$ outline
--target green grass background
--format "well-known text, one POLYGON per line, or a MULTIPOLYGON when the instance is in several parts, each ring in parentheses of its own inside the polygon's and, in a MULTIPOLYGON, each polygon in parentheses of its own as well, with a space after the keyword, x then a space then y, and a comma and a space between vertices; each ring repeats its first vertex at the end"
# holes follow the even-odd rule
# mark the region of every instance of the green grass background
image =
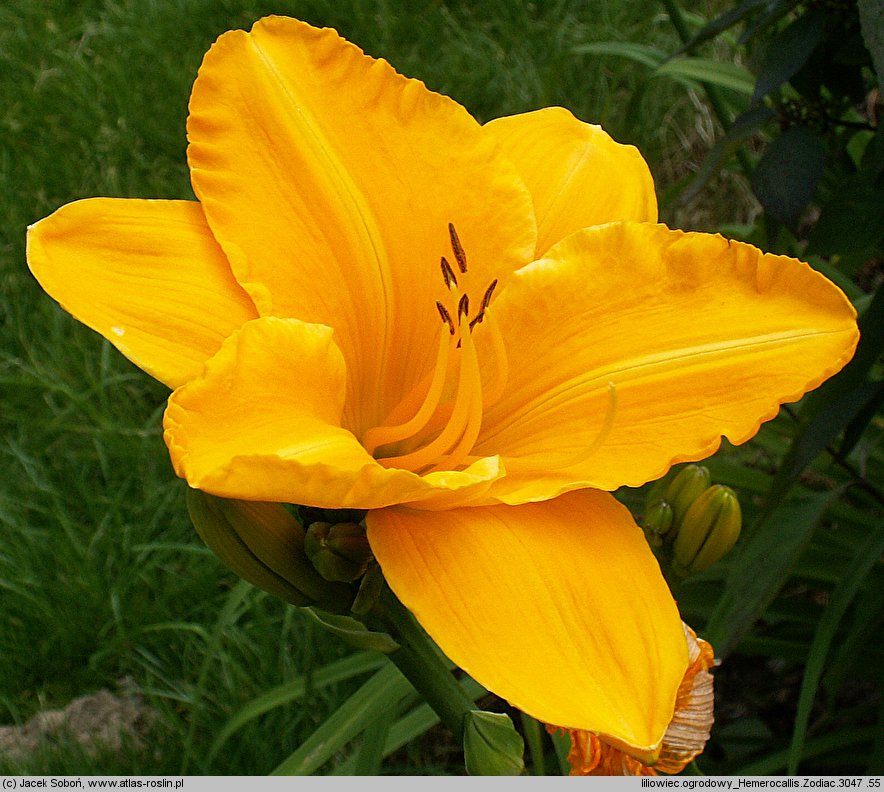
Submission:
MULTIPOLYGON (((595 40, 637 41, 676 51, 679 42, 660 5, 640 0, 380 0, 267 0, 6 0, 0 7, 0 590, 0 724, 24 723, 34 713, 131 677, 157 715, 150 728, 151 748, 90 756, 70 745, 49 746, 24 760, 0 760, 0 772, 266 774, 308 736, 354 688, 355 681, 311 689, 301 705, 272 711, 241 729, 209 763, 206 759, 212 738, 237 709, 264 691, 304 673, 307 677, 350 651, 306 620, 302 614, 236 581, 198 541, 185 514, 182 484, 171 471, 159 430, 166 391, 54 305, 28 273, 24 255, 25 227, 68 201, 90 196, 190 198, 184 131, 188 93, 203 54, 219 33, 276 12, 335 27, 370 53, 460 101, 480 119, 562 103, 586 120, 603 124, 617 139, 636 144, 649 160, 661 192, 694 169, 715 129, 699 97, 620 58, 575 54, 574 46, 595 40)), ((722 737, 709 753, 712 770, 732 771, 781 750, 788 740, 788 723, 779 733, 764 712, 782 691, 783 677, 753 688, 760 700, 725 703, 722 737), (728 718, 727 706, 745 708, 728 718)), ((741 179, 725 173, 690 208, 664 206, 663 217, 678 226, 708 229, 753 219, 756 210, 741 179)), ((461 760, 442 735, 417 741, 384 765, 387 772, 458 772, 461 760)), ((773 429, 741 456, 723 455, 719 473, 739 480, 749 494, 764 487, 746 463, 761 460, 761 470, 784 449, 788 431, 773 429)), ((846 723, 849 750, 868 754, 878 699, 866 694, 846 723)), ((815 614, 805 609, 800 616, 811 625, 788 647, 755 649, 791 673, 802 664, 815 614)), ((694 3, 698 22, 727 4, 694 3)), ((716 595, 698 587, 693 600, 716 595)), ((740 687, 738 674, 721 685, 740 687)))

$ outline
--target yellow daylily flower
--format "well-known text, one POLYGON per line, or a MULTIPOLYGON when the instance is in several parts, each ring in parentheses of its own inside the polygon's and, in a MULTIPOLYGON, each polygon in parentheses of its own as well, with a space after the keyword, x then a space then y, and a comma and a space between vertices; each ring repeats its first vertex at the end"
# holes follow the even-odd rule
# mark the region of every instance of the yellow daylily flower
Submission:
POLYGON ((146 371, 171 387, 164 434, 176 472, 191 486, 225 498, 365 510, 369 544, 392 589, 452 660, 489 688, 544 722, 591 732, 648 764, 659 758, 689 659, 678 611, 640 530, 608 491, 660 477, 672 464, 713 454, 723 436, 744 443, 779 409, 839 370, 851 356, 857 340, 854 309, 838 289, 804 263, 711 235, 677 232, 657 224, 653 180, 639 153, 557 107, 479 124, 460 105, 368 56, 332 31, 274 16, 221 36, 205 57, 193 89, 187 125, 189 167, 198 202, 95 198, 67 205, 29 229, 28 265, 47 292, 146 371))

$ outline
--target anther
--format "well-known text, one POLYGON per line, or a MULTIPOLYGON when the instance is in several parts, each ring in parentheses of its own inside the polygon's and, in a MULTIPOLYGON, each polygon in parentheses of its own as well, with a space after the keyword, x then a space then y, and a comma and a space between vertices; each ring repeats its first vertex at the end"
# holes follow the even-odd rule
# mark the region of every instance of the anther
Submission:
POLYGON ((499 279, 494 279, 486 290, 483 296, 481 306, 480 313, 487 309, 489 307, 492 295, 495 289, 499 279))
POLYGON ((469 313, 469 298, 467 294, 461 295, 458 305, 458 324, 460 323, 461 319, 467 317, 469 313))
POLYGON ((454 323, 450 315, 446 308, 438 301, 436 301, 436 306, 443 321, 448 324, 450 335, 454 335, 456 333, 454 323))
POLYGON ((447 259, 443 256, 440 263, 443 277, 446 287, 450 289, 453 282, 456 287, 458 282, 453 270, 447 259))
POLYGON ((499 280, 495 279, 486 290, 483 296, 479 312, 469 323, 469 329, 472 330, 475 326, 483 321, 486 309, 489 307, 492 295, 499 280))
POLYGON ((467 261, 465 252, 453 224, 449 222, 448 226, 452 250, 461 273, 467 273, 467 261))

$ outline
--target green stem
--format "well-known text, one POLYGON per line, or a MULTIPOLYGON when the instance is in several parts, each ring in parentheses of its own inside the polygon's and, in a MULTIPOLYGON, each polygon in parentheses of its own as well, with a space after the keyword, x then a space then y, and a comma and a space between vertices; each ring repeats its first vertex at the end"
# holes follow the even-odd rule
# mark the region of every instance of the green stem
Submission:
MULTIPOLYGON (((727 112, 725 103, 718 86, 703 82, 701 84, 718 121, 726 133, 731 125, 731 120, 727 112)), ((683 44, 687 43, 691 38, 691 34, 681 9, 676 0, 662 0, 671 22, 683 44)), ((740 165, 746 177, 750 177, 753 170, 751 161, 744 148, 739 148, 736 153, 740 165)), ((688 50, 689 55, 692 50, 688 50)))
POLYGON ((440 651, 410 613, 399 601, 392 592, 385 588, 380 598, 385 620, 393 629, 395 638, 400 644, 400 648, 389 655, 390 659, 426 701, 460 743, 463 739, 465 713, 478 709, 452 674, 446 661, 440 651))
POLYGON ((541 776, 545 775, 545 759, 543 745, 543 731, 538 721, 524 713, 520 713, 523 732, 525 740, 528 746, 532 761, 533 774, 536 776, 541 776))

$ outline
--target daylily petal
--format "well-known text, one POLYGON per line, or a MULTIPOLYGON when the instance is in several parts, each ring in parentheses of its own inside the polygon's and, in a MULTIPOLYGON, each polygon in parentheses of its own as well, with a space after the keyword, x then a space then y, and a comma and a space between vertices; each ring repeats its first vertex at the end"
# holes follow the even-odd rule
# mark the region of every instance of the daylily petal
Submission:
POLYGON ((491 308, 505 338, 510 373, 505 394, 486 414, 474 455, 501 454, 508 474, 492 493, 507 503, 544 499, 584 485, 612 490, 622 485, 636 486, 662 475, 672 463, 705 458, 718 448, 722 434, 737 445, 753 437, 762 422, 774 417, 781 403, 794 401, 839 370, 850 359, 858 338, 854 310, 840 290, 802 262, 711 235, 671 231, 663 226, 627 223, 581 230, 551 250, 548 257, 523 269, 491 308))
POLYGON ((652 175, 636 147, 617 143, 601 127, 581 122, 563 107, 551 107, 531 112, 492 120, 484 126, 497 136, 532 195, 538 226, 537 257, 542 256, 552 245, 581 228, 616 221, 657 222, 657 204, 652 175))
POLYGON ((419 512, 400 507, 369 512, 366 519, 370 544, 391 588, 449 657, 482 684, 537 719, 601 733, 649 760, 658 748, 672 715, 677 691, 689 661, 679 614, 650 549, 626 509, 607 493, 587 490, 540 504, 466 508, 440 512, 419 512))
POLYGON ((194 188, 204 207, 210 226, 230 259, 236 275, 264 315, 288 316, 333 326, 348 367, 349 389, 344 425, 358 434, 381 422, 433 363, 440 320, 434 301, 447 294, 439 267, 441 255, 453 260, 448 224, 453 223, 466 251, 472 281, 480 295, 490 282, 531 260, 537 238, 530 197, 512 165, 499 152, 497 143, 460 105, 395 72, 387 62, 370 58, 331 29, 318 29, 292 19, 270 17, 256 23, 251 32, 231 31, 221 36, 205 58, 193 89, 188 122, 189 158, 194 188))
POLYGON ((205 361, 217 351, 225 337, 245 322, 258 316, 254 304, 233 278, 226 258, 208 228, 201 207, 197 202, 96 198, 70 203, 29 228, 27 257, 30 269, 45 290, 80 321, 101 334, 138 366, 173 389, 199 373, 205 361))
POLYGON ((193 487, 228 498, 296 503, 325 508, 374 508, 407 501, 425 500, 429 509, 435 497, 444 505, 472 500, 486 493, 491 482, 501 474, 496 459, 481 460, 464 471, 422 477, 406 471, 384 468, 370 457, 352 434, 340 426, 346 373, 344 360, 332 337, 331 327, 266 316, 243 325, 206 364, 204 374, 171 394, 165 416, 165 438, 176 472, 193 487))

